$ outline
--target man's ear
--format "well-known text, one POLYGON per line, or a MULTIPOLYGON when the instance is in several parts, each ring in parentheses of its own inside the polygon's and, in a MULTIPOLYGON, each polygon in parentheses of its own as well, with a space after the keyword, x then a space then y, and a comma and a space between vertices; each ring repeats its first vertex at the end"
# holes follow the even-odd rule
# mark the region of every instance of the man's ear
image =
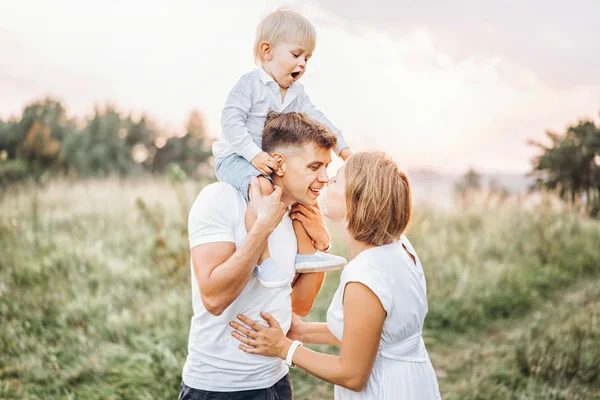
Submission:
POLYGON ((285 156, 284 156, 280 153, 274 153, 272 156, 276 163, 278 168, 275 172, 278 176, 282 177, 285 173, 286 167, 286 161, 285 156))
POLYGON ((271 61, 273 56, 273 47, 270 42, 266 41, 264 41, 260 43, 259 48, 260 53, 264 61, 265 60, 271 61))

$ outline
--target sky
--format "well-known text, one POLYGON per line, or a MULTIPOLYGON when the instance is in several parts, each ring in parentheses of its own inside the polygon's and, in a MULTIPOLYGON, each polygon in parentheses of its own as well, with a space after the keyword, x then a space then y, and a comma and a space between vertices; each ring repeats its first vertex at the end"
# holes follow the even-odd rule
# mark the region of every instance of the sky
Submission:
POLYGON ((561 1, 458 0, 453 2, 389 0, 352 1, 336 0, 275 1, 269 0, 176 0, 157 2, 134 0, 76 1, 0 0, 0 119, 19 114, 25 104, 50 94, 62 101, 71 115, 87 115, 98 105, 112 103, 125 112, 146 113, 169 130, 182 131, 189 112, 197 108, 203 113, 210 136, 220 135, 220 112, 228 93, 240 76, 254 67, 252 52, 255 26, 264 15, 284 4, 302 13, 314 24, 318 34, 317 48, 302 80, 314 104, 340 128, 353 150, 380 148, 390 153, 403 167, 413 169, 424 168, 459 174, 471 166, 485 172, 527 173, 537 149, 526 144, 528 139, 544 140, 546 130, 561 132, 581 119, 600 120, 600 37, 597 26, 600 4, 597 0, 561 1))

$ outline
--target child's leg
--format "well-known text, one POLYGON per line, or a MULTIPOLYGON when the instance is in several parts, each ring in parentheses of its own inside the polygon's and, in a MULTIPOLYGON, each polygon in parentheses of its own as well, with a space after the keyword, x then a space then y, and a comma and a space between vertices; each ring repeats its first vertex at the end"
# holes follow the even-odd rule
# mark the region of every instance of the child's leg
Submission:
MULTIPOLYGON (((268 179, 263 176, 259 176, 258 179, 261 192, 263 195, 267 196, 273 193, 274 190, 273 185, 268 179)), ((248 233, 251 229, 257 217, 252 211, 250 206, 248 206, 245 216, 246 231, 247 229, 248 233)))
POLYGON ((314 272, 324 272, 339 269, 346 265, 346 261, 345 258, 331 254, 329 254, 316 250, 311 239, 306 230, 300 221, 294 219, 293 225, 297 240, 298 248, 298 253, 296 257, 295 268, 297 273, 314 272))
POLYGON ((300 221, 294 219, 293 225, 297 240, 298 254, 313 255, 316 251, 313 242, 300 221))

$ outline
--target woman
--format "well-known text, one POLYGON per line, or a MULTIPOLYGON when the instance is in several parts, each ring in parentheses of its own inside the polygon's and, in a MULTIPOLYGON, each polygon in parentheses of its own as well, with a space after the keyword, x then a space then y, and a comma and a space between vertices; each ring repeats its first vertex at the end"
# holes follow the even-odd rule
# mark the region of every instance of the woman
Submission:
POLYGON ((365 152, 352 155, 329 183, 325 215, 334 221, 345 221, 350 261, 342 273, 339 285, 327 314, 327 323, 306 323, 296 317, 287 338, 272 315, 260 314, 269 323, 268 327, 242 316, 238 317, 245 325, 232 321, 233 336, 242 342, 240 349, 248 353, 281 358, 325 381, 335 384, 335 399, 386 399, 431 400, 440 398, 436 377, 421 336, 424 319, 428 309, 425 280, 420 262, 409 241, 403 234, 409 223, 411 214, 410 186, 406 177, 386 154, 381 152, 365 152), (321 354, 300 346, 304 343, 341 345, 340 356, 321 354))

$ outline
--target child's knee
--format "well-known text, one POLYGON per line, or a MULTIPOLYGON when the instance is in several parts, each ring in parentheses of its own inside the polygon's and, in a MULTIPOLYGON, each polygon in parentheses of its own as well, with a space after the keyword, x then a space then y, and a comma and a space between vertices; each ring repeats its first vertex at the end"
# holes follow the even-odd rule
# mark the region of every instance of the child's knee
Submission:
POLYGON ((270 195, 274 190, 272 182, 268 179, 263 176, 259 176, 258 179, 262 195, 270 195))

